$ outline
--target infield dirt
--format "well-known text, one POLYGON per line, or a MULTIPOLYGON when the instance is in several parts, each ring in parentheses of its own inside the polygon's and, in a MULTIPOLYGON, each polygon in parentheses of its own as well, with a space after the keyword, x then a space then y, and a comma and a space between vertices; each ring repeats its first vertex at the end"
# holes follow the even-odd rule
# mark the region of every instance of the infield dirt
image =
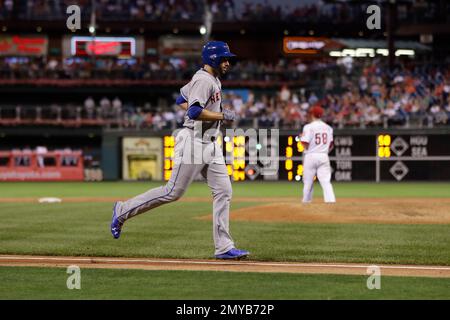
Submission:
MULTIPOLYGON (((242 221, 276 222, 347 223, 373 223, 396 224, 450 224, 450 198, 342 198, 333 204, 326 204, 320 199, 314 199, 313 203, 305 204, 301 203, 299 198, 289 197, 275 198, 243 197, 234 197, 232 202, 240 202, 257 203, 257 205, 231 210, 231 220, 242 221)), ((125 200, 112 197, 68 197, 61 200, 66 203, 99 202, 106 202, 113 203, 118 200, 125 200)), ((38 198, 0 198, 0 203, 38 203, 38 198)), ((191 203, 200 202, 212 202, 211 197, 185 197, 178 201, 191 203)), ((201 220, 212 220, 211 214, 199 212, 201 220)))
MULTIPOLYGON (((81 268, 120 269, 161 270, 181 270, 243 272, 281 273, 326 274, 359 275, 367 275, 367 271, 370 265, 364 264, 336 263, 298 263, 247 261, 231 261, 188 259, 163 259, 96 257, 75 257, 0 255, 0 266, 14 266, 53 267, 66 268, 71 265, 76 265, 81 268)), ((391 265, 377 265, 383 275, 392 276, 404 276, 427 277, 450 278, 450 267, 446 266, 391 265)))
MULTIPOLYGON (((339 202, 332 204, 327 204, 317 200, 313 203, 303 204, 298 201, 281 202, 271 203, 267 203, 249 207, 232 210, 231 215, 231 220, 240 221, 285 222, 294 222, 333 223, 374 223, 397 224, 450 224, 450 199, 410 198, 397 199, 375 198, 345 198, 337 200, 339 202)), ((205 215, 199 219, 211 219, 211 215, 205 215)))

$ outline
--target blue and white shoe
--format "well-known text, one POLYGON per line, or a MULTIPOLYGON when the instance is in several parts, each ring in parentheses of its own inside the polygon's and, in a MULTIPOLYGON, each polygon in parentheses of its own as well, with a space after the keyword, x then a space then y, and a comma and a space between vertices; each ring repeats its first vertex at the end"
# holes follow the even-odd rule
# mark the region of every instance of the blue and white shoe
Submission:
POLYGON ((225 253, 214 256, 218 259, 227 259, 234 260, 243 258, 249 255, 250 254, 249 252, 245 250, 241 250, 234 248, 232 248, 232 249, 225 253))
POLYGON ((118 201, 114 205, 112 219, 110 229, 111 227, 111 232, 114 238, 117 239, 120 237, 122 229, 123 224, 124 223, 120 221, 116 214, 116 209, 118 201))

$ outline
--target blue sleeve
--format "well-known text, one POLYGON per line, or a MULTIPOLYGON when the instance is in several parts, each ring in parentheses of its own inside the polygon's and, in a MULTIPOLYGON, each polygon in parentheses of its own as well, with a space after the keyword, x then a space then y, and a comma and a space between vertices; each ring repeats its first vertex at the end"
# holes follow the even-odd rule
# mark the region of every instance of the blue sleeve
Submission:
POLYGON ((176 100, 176 104, 178 105, 182 105, 180 104, 187 102, 181 94, 176 100))
POLYGON ((203 110, 203 108, 198 104, 200 103, 195 103, 189 107, 187 111, 187 114, 189 118, 194 120, 197 119, 203 110))

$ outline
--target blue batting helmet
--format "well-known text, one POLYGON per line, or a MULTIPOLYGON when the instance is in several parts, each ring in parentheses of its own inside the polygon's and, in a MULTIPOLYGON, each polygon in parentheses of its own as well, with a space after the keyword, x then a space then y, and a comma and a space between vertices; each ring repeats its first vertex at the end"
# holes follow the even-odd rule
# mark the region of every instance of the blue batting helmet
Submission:
POLYGON ((203 47, 202 54, 202 59, 204 64, 207 64, 215 68, 219 67, 222 58, 226 57, 231 58, 236 57, 236 55, 232 54, 229 49, 228 45, 224 42, 220 41, 210 41, 203 47))

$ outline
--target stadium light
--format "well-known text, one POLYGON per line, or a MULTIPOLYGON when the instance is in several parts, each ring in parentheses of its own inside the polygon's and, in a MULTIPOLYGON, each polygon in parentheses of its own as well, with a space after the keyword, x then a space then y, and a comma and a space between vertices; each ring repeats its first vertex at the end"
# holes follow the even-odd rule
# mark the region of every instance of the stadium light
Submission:
POLYGON ((377 48, 376 53, 384 56, 388 56, 389 54, 389 50, 387 49, 378 49, 377 48))
POLYGON ((356 51, 356 56, 359 57, 364 57, 368 56, 373 57, 375 56, 375 49, 371 48, 357 48, 356 51))
POLYGON ((205 26, 202 25, 199 29, 199 31, 201 35, 205 35, 207 31, 205 26))
POLYGON ((346 49, 342 50, 342 56, 349 56, 353 57, 356 56, 356 50, 350 49, 346 49))
POLYGON ((331 57, 341 57, 341 52, 339 51, 330 51, 329 54, 331 57))
POLYGON ((94 26, 90 26, 89 28, 89 32, 92 34, 95 33, 95 27, 94 26))
POLYGON ((398 49, 397 51, 396 49, 395 56, 399 56, 403 55, 408 56, 413 56, 415 55, 415 51, 414 50, 404 49, 398 49))

